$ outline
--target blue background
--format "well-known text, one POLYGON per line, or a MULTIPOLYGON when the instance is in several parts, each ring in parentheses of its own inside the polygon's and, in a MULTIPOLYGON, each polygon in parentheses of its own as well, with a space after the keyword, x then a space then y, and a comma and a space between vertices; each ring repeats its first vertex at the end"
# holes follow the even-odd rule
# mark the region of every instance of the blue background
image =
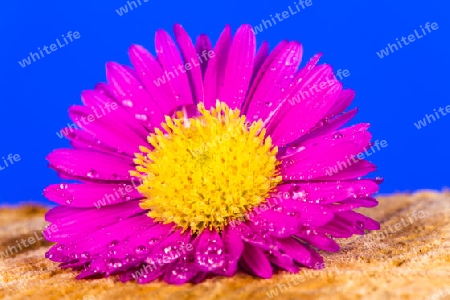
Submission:
MULTIPOLYGON (((0 87, 1 93, 0 138, 0 157, 18 153, 21 157, 20 161, 0 172, 0 203, 15 203, 33 201, 49 204, 41 194, 46 185, 60 181, 55 172, 47 168, 46 155, 55 148, 68 147, 68 142, 55 134, 70 121, 67 112, 69 105, 81 103, 80 92, 105 80, 105 62, 112 61, 128 64, 127 49, 133 43, 142 44, 154 53, 154 32, 160 27, 172 32, 173 23, 181 23, 193 38, 202 33, 207 33, 215 43, 225 24, 230 23, 234 31, 243 23, 258 25, 271 14, 280 13, 294 5, 294 0, 270 1, 160 1, 152 0, 119 17, 115 10, 127 4, 125 0, 101 1, 33 1, 16 0, 3 2, 0 12, 0 87), (68 31, 80 31, 81 38, 22 69, 18 62, 40 47, 49 45, 68 31)), ((330 64, 336 69, 348 69, 351 75, 343 79, 344 87, 356 90, 357 96, 352 106, 360 107, 355 122, 370 122, 374 140, 387 140, 389 146, 369 157, 379 168, 376 174, 385 178, 380 193, 449 188, 449 138, 450 116, 444 117, 419 130, 412 124, 437 109, 450 104, 448 89, 450 62, 449 5, 440 0, 416 1, 313 1, 313 5, 257 35, 258 43, 267 39, 272 49, 281 39, 298 40, 304 45, 304 62, 317 52, 324 52, 322 61, 330 64), (439 29, 382 59, 375 54, 397 38, 411 34, 427 22, 438 22, 439 29)))

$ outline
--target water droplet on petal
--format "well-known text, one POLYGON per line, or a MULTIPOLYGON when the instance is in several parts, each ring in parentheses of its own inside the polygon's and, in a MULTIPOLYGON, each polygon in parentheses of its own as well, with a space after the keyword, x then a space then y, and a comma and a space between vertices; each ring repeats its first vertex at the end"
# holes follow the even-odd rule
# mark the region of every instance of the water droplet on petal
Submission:
POLYGON ((129 255, 127 255, 124 261, 125 261, 125 263, 129 264, 134 262, 135 260, 136 262, 136 257, 129 255))
POLYGON ((365 230, 364 229, 364 223, 360 221, 356 221, 354 226, 356 230, 357 229, 359 231, 365 230))
POLYGON ((145 246, 141 246, 143 245, 139 246, 135 249, 136 254, 145 254, 147 251, 147 247, 145 246))
POLYGON ((143 114, 137 114, 135 115, 136 119, 143 121, 147 121, 148 118, 147 115, 143 114))
POLYGON ((92 169, 87 173, 87 176, 90 178, 94 178, 98 177, 98 174, 96 170, 92 169))
POLYGON ((306 200, 307 193, 306 192, 306 191, 297 186, 293 188, 293 196, 292 198, 296 200, 306 200))
POLYGON ((125 100, 123 100, 122 103, 124 106, 129 107, 133 107, 133 102, 131 100, 127 99, 125 100))
POLYGON ((148 243, 149 245, 153 245, 158 243, 159 241, 159 239, 157 238, 153 238, 149 240, 148 243))
POLYGON ((115 240, 113 240, 109 245, 109 247, 114 247, 118 245, 119 241, 115 240))
POLYGON ((333 140, 342 138, 343 136, 343 134, 339 133, 335 133, 333 137, 333 140))
POLYGON ((110 259, 107 265, 109 266, 107 267, 114 268, 120 268, 122 266, 122 262, 118 259, 110 259))

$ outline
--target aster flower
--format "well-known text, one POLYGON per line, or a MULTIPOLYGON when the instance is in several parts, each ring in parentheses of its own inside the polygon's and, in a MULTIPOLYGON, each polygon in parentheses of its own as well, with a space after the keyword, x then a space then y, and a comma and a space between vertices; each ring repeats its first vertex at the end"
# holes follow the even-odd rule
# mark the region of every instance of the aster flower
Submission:
POLYGON ((166 31, 157 31, 155 40, 157 59, 140 45, 131 45, 129 53, 133 68, 114 63, 106 64, 108 83, 100 83, 94 89, 82 92, 83 105, 70 107, 69 116, 82 127, 67 134, 73 148, 55 150, 47 158, 51 165, 67 183, 51 185, 45 191, 45 196, 60 205, 47 212, 46 219, 58 228, 46 233, 46 239, 56 243, 45 255, 62 267, 81 271, 77 278, 96 278, 118 275, 123 282, 134 279, 141 284, 160 279, 172 284, 195 283, 216 275, 233 276, 239 269, 262 278, 270 278, 278 269, 297 273, 301 267, 318 269, 323 267, 323 260, 317 250, 338 251, 339 247, 333 238, 345 238, 379 228, 378 222, 352 210, 378 205, 372 196, 378 189, 378 180, 360 179, 376 168, 372 163, 354 158, 370 145, 369 124, 359 124, 341 129, 355 114, 356 109, 343 113, 354 97, 354 91, 343 90, 329 65, 317 65, 320 55, 315 55, 301 70, 302 46, 297 42, 282 41, 270 54, 266 41, 256 52, 256 41, 250 26, 242 25, 233 38, 229 25, 224 30, 213 49, 208 36, 200 35, 195 45, 181 26, 174 27, 176 44, 166 31), (328 171, 346 162, 354 162, 332 174, 328 171), (200 58, 205 53, 214 54, 207 60, 200 58))

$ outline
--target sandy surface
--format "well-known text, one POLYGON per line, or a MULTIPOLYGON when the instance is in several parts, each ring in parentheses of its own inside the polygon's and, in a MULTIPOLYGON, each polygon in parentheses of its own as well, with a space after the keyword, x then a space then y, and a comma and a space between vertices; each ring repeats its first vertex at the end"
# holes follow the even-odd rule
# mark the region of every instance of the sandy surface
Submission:
POLYGON ((379 196, 379 207, 363 212, 382 223, 380 232, 338 241, 342 249, 337 253, 322 253, 328 268, 318 271, 302 271, 298 274, 279 273, 269 280, 262 280, 241 273, 233 278, 216 278, 197 285, 172 286, 161 282, 144 285, 139 285, 133 282, 123 284, 115 277, 98 280, 75 280, 76 272, 58 269, 57 264, 45 259, 44 255, 50 245, 42 239, 42 230, 46 224, 42 217, 46 209, 37 207, 4 208, 0 209, 0 252, 4 252, 10 246, 17 246, 16 240, 35 238, 34 244, 9 257, 0 259, 0 298, 9 299, 78 299, 89 300, 112 299, 271 299, 286 299, 450 299, 450 192, 438 193, 430 191, 424 191, 409 195, 379 196))

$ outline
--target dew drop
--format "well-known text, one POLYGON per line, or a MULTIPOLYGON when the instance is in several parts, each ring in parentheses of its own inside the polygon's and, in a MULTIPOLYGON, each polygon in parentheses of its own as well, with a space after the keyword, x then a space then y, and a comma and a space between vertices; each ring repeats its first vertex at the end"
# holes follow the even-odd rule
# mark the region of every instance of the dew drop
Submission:
POLYGON ((297 147, 291 147, 287 149, 286 152, 286 156, 292 155, 293 154, 297 152, 297 147))
POLYGON ((335 133, 333 137, 333 140, 342 138, 343 136, 343 134, 339 133, 335 133))
POLYGON ((118 245, 119 241, 115 240, 113 240, 109 245, 109 247, 114 247, 118 245))
POLYGON ((138 255, 145 254, 147 251, 147 247, 145 246, 141 246, 143 245, 139 246, 135 249, 136 254, 140 254, 138 255))
POLYGON ((143 114, 137 114, 135 115, 136 119, 143 121, 147 121, 148 118, 147 115, 143 114))
POLYGON ((364 228, 364 223, 360 221, 356 221, 354 226, 356 230, 357 229, 359 231, 363 230, 364 228))
POLYGON ((118 259, 110 259, 108 263, 108 267, 113 268, 118 268, 122 267, 122 262, 118 259))
POLYGON ((131 100, 127 99, 125 100, 123 100, 122 103, 124 106, 129 107, 133 107, 133 102, 131 100))
POLYGON ((98 177, 98 174, 96 170, 92 169, 87 173, 87 176, 90 178, 94 178, 98 177))
POLYGON ((129 264, 134 262, 136 261, 136 257, 129 255, 127 255, 124 261, 125 261, 125 263, 129 264))
POLYGON ((306 191, 302 189, 299 187, 294 187, 293 194, 293 199, 298 200, 305 200, 307 195, 306 191))
POLYGON ((148 242, 149 245, 153 245, 159 242, 159 239, 157 238, 151 238, 148 242))
POLYGON ((284 210, 282 206, 278 206, 274 208, 274 212, 275 211, 280 213, 284 211, 282 210, 284 210))

